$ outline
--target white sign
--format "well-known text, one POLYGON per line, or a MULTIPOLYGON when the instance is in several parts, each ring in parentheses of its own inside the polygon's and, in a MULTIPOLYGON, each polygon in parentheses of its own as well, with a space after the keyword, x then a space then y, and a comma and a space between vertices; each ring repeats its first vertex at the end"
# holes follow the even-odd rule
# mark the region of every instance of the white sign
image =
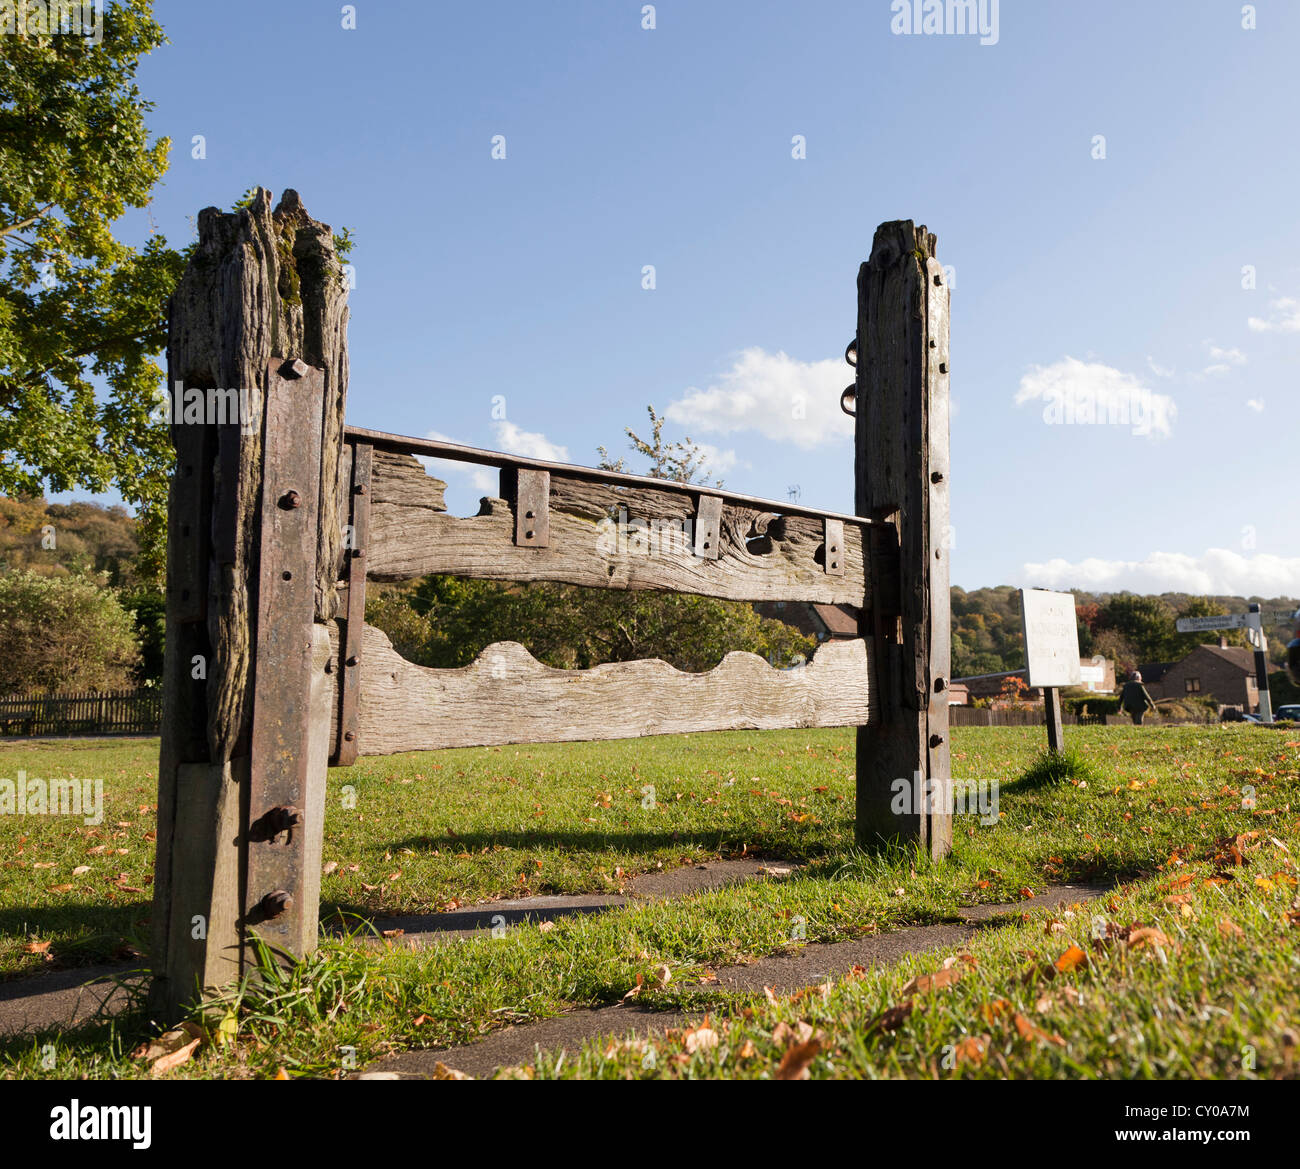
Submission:
POLYGON ((1178 632, 1188 632, 1239 628, 1247 625, 1247 617, 1243 615, 1225 615, 1215 616, 1178 618, 1176 622, 1176 628, 1178 632))
POLYGON ((1073 686, 1081 684, 1081 670, 1075 602, 1072 594, 1033 589, 1022 590, 1022 611, 1028 672, 1028 685, 1033 688, 1073 686))
POLYGON ((1104 667, 1098 666, 1084 666, 1080 665, 1080 683, 1087 683, 1091 684, 1103 682, 1105 677, 1105 671, 1104 667))

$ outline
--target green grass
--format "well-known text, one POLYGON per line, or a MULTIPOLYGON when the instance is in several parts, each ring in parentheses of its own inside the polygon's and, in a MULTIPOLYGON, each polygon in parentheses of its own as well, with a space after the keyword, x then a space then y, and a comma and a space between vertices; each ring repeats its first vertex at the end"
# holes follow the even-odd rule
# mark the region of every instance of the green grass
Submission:
MULTIPOLYGON (((548 932, 533 926, 418 951, 333 938, 281 983, 245 987, 238 1041, 210 1044, 172 1076, 336 1075, 350 1051, 358 1064, 392 1050, 463 1042, 499 1026, 617 999, 664 963, 674 972, 669 990, 648 996, 664 1004, 696 1001, 693 983, 704 969, 797 946, 796 917, 810 942, 839 940, 905 924, 944 921, 975 901, 1013 901, 1048 884, 1093 879, 1126 882, 1104 915, 1117 924, 1152 921, 1179 945, 1161 960, 1115 943, 1094 946, 1085 911, 1048 936, 1043 916, 982 933, 974 948, 980 965, 951 989, 926 996, 898 1030, 867 1037, 867 1025, 914 972, 938 965, 929 957, 789 1003, 709 999, 721 1044, 687 1055, 680 1039, 645 1068, 646 1053, 596 1045, 559 1075, 772 1075, 780 1052, 771 1033, 780 1019, 810 1021, 828 1035, 811 1075, 1242 1075, 1237 1040, 1253 1035, 1259 1074, 1277 1074, 1285 1041, 1266 1019, 1297 1022, 1295 925, 1281 925, 1295 892, 1297 744, 1284 733, 1244 727, 1071 728, 1068 739, 1089 771, 1043 787, 1025 781, 1041 751, 1041 728, 962 728, 954 731, 954 776, 999 788, 997 823, 958 817, 953 856, 936 865, 910 852, 863 853, 853 848, 853 732, 804 731, 669 737, 618 743, 449 751, 370 760, 330 773, 322 911, 414 914, 522 894, 614 890, 632 873, 743 853, 804 864, 796 875, 597 915, 558 918, 548 932), (1087 965, 1051 985, 1083 988, 1092 1009, 1073 1009, 1064 997, 1035 1013, 1043 990, 1021 980, 1030 965, 1056 959, 1072 937, 1089 953, 1087 965), (1253 862, 1224 885, 1194 885, 1194 901, 1165 906, 1173 873, 1212 874, 1224 842, 1252 829, 1253 862), (986 1057, 945 1068, 941 1049, 956 1036, 988 1035, 986 1057), (1009 1021, 1017 1011, 1067 1044, 1023 1039, 1009 1021), (985 1022, 980 1007, 1001 997, 1017 1010, 985 1022), (1232 916, 1245 937, 1220 936, 1219 917, 1232 916), (1186 1020, 1158 1004, 1178 1000, 1186 1020), (1182 1054, 1167 1062, 1166 1038, 1182 1054)), ((0 974, 105 958, 126 943, 145 949, 154 821, 156 742, 0 746, 0 776, 102 776, 108 809, 99 833, 59 817, 0 817, 0 974)), ((145 1076, 129 1052, 145 1029, 139 1012, 58 1038, 52 1068, 44 1037, 0 1043, 0 1076, 145 1076)), ((530 1074, 555 1074, 544 1060, 530 1074)))

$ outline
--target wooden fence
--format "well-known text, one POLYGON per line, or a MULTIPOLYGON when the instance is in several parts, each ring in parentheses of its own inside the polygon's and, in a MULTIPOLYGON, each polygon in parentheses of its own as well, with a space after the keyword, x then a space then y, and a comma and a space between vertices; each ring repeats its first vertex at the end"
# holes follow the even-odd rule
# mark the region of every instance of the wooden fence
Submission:
POLYGON ((159 690, 132 689, 101 692, 75 692, 33 696, 15 695, 0 697, 0 736, 154 735, 160 731, 162 711, 162 696, 159 690))
POLYGON ((173 1018, 197 995, 246 971, 254 933, 290 956, 315 948, 327 770, 366 755, 454 746, 617 738, 684 731, 849 725, 857 727, 857 837, 864 846, 904 839, 942 857, 952 844, 947 689, 949 666, 948 481, 948 292, 931 233, 907 220, 882 224, 858 273, 856 329, 845 356, 855 375, 839 406, 855 417, 854 514, 841 514, 712 488, 555 463, 344 425, 348 371, 346 290, 328 227, 309 218, 293 191, 273 210, 265 190, 237 213, 201 212, 197 250, 170 304, 168 387, 202 409, 203 387, 241 387, 260 411, 252 426, 172 410, 176 464, 169 501, 167 626, 154 923, 155 1009, 173 1018), (616 663, 578 672, 544 667, 516 643, 495 643, 464 669, 427 669, 404 660, 364 618, 366 581, 398 581, 436 573, 500 581, 552 581, 599 588, 684 592, 745 602, 777 600, 851 604, 860 610, 858 639, 824 644, 805 668, 780 672, 753 654, 734 653, 706 674, 683 674, 658 661, 616 663), (420 455, 498 467, 501 487, 469 518, 446 513, 442 483, 425 473, 420 455), (917 787, 900 811, 898 780, 917 787))

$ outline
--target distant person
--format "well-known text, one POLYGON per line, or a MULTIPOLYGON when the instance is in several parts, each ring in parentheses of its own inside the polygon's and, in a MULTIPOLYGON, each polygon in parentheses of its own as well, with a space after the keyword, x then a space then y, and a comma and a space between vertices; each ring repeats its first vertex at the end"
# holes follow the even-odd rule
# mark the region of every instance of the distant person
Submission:
POLYGON ((1147 710, 1156 711, 1156 704, 1143 684, 1142 674, 1135 670, 1123 687, 1120 698, 1120 707, 1129 714, 1134 725, 1142 725, 1144 716, 1147 710))
POLYGON ((1288 643, 1287 652, 1287 667, 1289 675, 1293 683, 1300 686, 1300 608, 1293 616, 1294 624, 1292 640, 1288 643))

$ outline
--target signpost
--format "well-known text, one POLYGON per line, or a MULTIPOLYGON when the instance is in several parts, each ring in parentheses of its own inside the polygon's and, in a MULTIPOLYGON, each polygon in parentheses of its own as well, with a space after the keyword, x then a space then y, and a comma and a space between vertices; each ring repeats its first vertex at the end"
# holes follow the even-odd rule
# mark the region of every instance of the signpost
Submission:
POLYGON ((1193 632, 1239 628, 1245 628, 1253 647, 1259 702, 1259 714, 1262 721, 1271 725, 1273 721, 1268 673, 1268 649, 1264 626, 1265 622, 1272 623, 1290 622, 1292 614, 1279 611, 1263 613, 1258 603, 1250 603, 1247 614, 1231 614, 1219 616, 1180 618, 1176 620, 1176 629, 1180 632, 1193 632))
POLYGON ((1022 614, 1025 642, 1028 686, 1043 689, 1044 695, 1049 751, 1060 752, 1063 745, 1063 734, 1059 687, 1080 685, 1082 680, 1078 641, 1077 621, 1073 594, 1034 589, 1021 590, 1022 614))

